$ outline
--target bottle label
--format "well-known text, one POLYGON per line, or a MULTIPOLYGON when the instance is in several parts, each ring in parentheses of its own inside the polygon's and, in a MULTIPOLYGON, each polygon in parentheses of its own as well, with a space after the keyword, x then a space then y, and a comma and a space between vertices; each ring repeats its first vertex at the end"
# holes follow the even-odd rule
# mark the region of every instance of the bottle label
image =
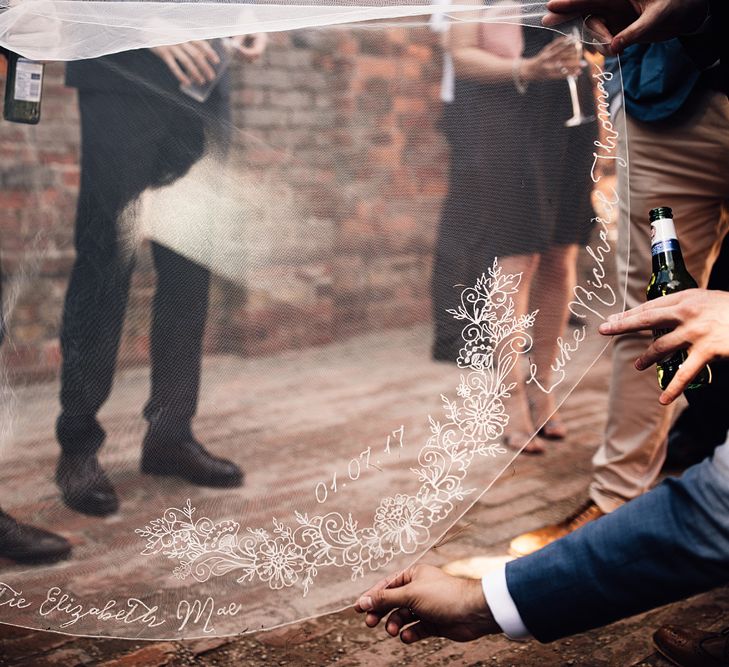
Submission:
POLYGON ((651 251, 652 255, 673 251, 678 251, 680 247, 678 242, 674 224, 672 219, 668 218, 662 218, 651 223, 651 251))
POLYGON ((38 63, 21 58, 19 58, 16 67, 14 93, 15 101, 38 103, 41 101, 41 96, 43 69, 43 64, 38 63))
POLYGON ((652 256, 662 253, 666 253, 680 250, 678 241, 675 239, 668 239, 659 241, 653 243, 651 247, 651 252, 652 256))

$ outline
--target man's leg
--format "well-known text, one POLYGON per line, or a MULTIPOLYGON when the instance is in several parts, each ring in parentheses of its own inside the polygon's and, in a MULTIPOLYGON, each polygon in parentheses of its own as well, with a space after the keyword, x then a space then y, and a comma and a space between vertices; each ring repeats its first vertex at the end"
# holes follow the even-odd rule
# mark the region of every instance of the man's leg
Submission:
POLYGON ((152 250, 157 276, 157 285, 153 303, 151 339, 151 395, 143 412, 154 435, 163 439, 191 438, 191 421, 196 412, 199 392, 203 338, 208 308, 210 274, 207 268, 158 243, 152 242, 152 250))
POLYGON ((81 92, 79 96, 82 135, 81 178, 75 233, 76 256, 66 296, 61 329, 62 370, 60 395, 62 411, 57 423, 57 435, 62 452, 56 479, 69 507, 85 513, 104 515, 117 510, 118 502, 112 486, 98 464, 96 455, 106 435, 95 418, 111 389, 134 259, 134 243, 129 222, 125 222, 124 211, 142 191, 152 160, 150 144, 144 136, 142 119, 135 109, 135 98, 118 95, 81 92))
MULTIPOLYGON (((726 172, 726 160, 729 155, 729 104, 724 96, 714 94, 698 116, 667 133, 664 128, 630 121, 627 134, 630 144, 630 247, 626 308, 632 308, 645 301, 645 289, 651 275, 649 209, 664 204, 673 207, 677 233, 687 268, 701 286, 706 286, 713 262, 718 253, 725 230, 721 220, 729 195, 729 177, 726 172)), ((656 480, 665 456, 665 442, 673 411, 658 404, 659 390, 654 372, 637 372, 632 364, 650 342, 650 332, 619 337, 613 346, 612 369, 605 440, 593 459, 594 476, 589 495, 603 512, 610 512, 625 502, 647 491, 656 480)), ((621 210, 621 220, 627 220, 627 211, 621 210)))
MULTIPOLYGON (((147 473, 179 476, 195 484, 218 487, 236 487, 242 485, 243 473, 236 464, 209 454, 192 434, 191 422, 196 412, 200 385, 202 346, 208 307, 210 274, 207 268, 158 243, 151 243, 157 278, 157 284, 153 306, 151 338, 151 394, 143 414, 150 424, 144 443, 141 469, 147 473)), ((181 177, 207 151, 224 160, 227 135, 228 101, 224 94, 213 97, 199 113, 171 105, 168 114, 168 125, 165 142, 171 149, 162 152, 159 159, 163 172, 181 177)))

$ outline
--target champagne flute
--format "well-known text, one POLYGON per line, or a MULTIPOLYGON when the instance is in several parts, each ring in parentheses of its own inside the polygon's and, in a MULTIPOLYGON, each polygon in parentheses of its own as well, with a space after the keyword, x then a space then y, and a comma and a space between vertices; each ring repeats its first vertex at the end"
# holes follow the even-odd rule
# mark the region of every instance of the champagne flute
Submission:
MULTIPOLYGON (((571 74, 567 76, 567 80, 573 112, 573 115, 565 123, 565 127, 575 127, 592 122, 596 119, 591 115, 584 115, 581 108, 577 83, 579 77, 571 74)), ((574 40, 574 45, 579 57, 582 59, 583 51, 579 30, 575 25, 571 31, 571 35, 574 40)), ((581 59, 581 66, 585 66, 585 61, 581 59)))

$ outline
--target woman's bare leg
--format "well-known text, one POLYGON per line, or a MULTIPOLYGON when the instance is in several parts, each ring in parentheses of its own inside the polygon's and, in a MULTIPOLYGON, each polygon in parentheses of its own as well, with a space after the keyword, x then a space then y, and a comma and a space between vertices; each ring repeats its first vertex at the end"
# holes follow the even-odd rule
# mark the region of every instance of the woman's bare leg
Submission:
MULTIPOLYGON (((577 245, 563 245, 551 247, 539 256, 539 264, 532 282, 532 288, 529 305, 531 310, 539 310, 534 329, 534 347, 530 356, 537 369, 536 378, 539 384, 530 385, 530 395, 533 402, 534 421, 538 424, 544 423, 555 411, 556 401, 554 393, 546 393, 538 387, 550 388, 553 381, 551 367, 558 351, 557 338, 564 335, 568 319, 568 306, 576 281, 577 245)), ((555 437, 564 437, 563 427, 555 420, 553 432, 555 437)))

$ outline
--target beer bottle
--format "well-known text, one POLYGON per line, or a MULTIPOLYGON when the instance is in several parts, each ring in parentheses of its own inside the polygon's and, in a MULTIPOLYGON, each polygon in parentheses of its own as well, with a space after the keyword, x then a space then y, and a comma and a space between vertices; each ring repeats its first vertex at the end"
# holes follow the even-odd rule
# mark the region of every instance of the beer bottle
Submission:
POLYGON ((40 121, 40 113, 44 64, 29 60, 11 51, 2 50, 7 59, 7 67, 3 116, 5 120, 19 123, 36 124, 40 121))
MULTIPOLYGON (((687 289, 696 288, 697 284, 686 269, 674 226, 672 209, 668 207, 659 207, 651 210, 649 215, 651 226, 652 275, 647 290, 647 299, 652 300, 659 297, 687 289)), ((687 351, 681 350, 674 353, 657 363, 658 383, 661 389, 665 390, 682 364, 687 359, 687 351)), ((711 382, 711 370, 706 365, 689 384, 687 389, 695 389, 711 382)), ((653 331, 654 339, 670 332, 670 329, 658 329, 653 331)))

